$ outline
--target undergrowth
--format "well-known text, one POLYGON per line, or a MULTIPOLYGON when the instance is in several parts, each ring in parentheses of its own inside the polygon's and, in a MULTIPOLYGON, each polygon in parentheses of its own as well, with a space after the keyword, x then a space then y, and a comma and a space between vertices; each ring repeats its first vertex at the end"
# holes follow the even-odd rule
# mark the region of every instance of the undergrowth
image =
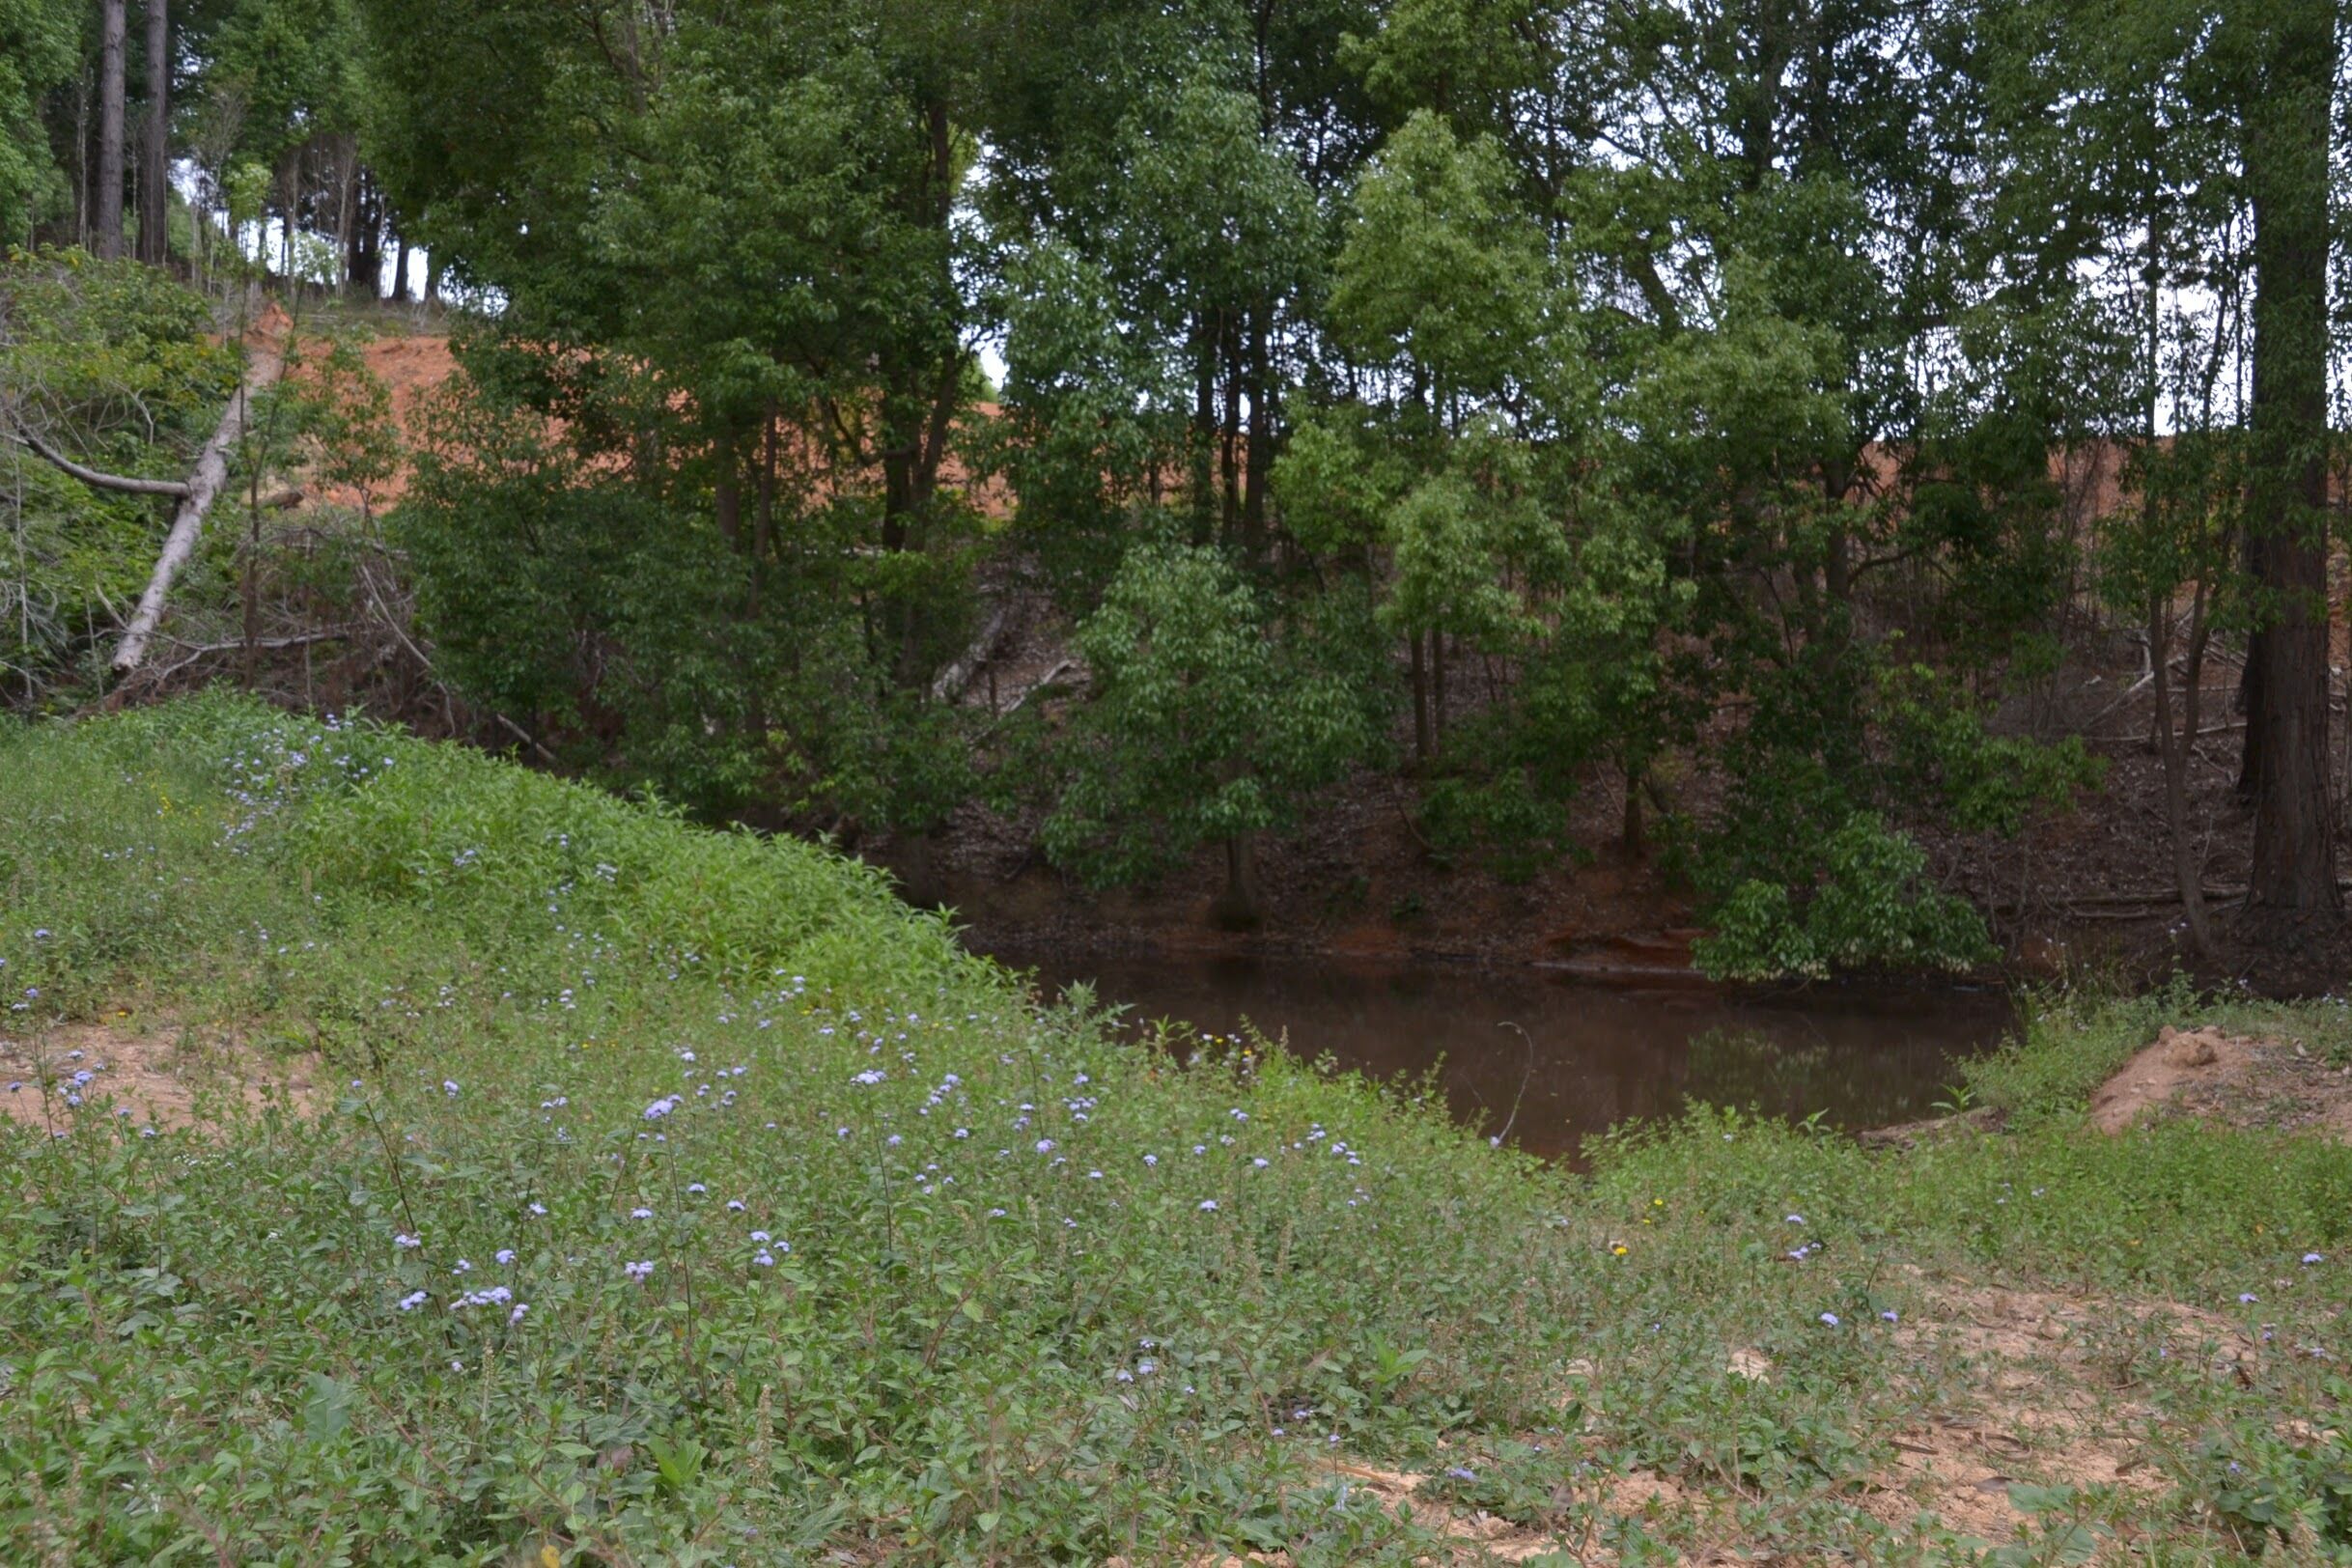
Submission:
POLYGON ((1994 1549, 1930 1524, 1891 1526, 1859 1505, 1901 1429, 1968 1397, 1968 1366, 1898 1344, 1937 1279, 1986 1278, 2198 1305, 2293 1349, 2228 1382, 2128 1341, 2115 1352, 2165 1417, 2147 1439, 2159 1488, 2034 1498, 2058 1551, 2084 1531, 2136 1531, 2183 1554, 2345 1550, 2325 1444, 2280 1435, 2285 1412, 2338 1425, 2352 1157, 2333 1144, 2171 1125, 2120 1140, 2087 1134, 2067 1108, 2170 1005, 2043 1006, 2018 1050, 1978 1070, 1980 1091, 2032 1112, 2023 1132, 1875 1156, 1843 1139, 1709 1110, 1609 1138, 1582 1176, 1486 1146, 1390 1092, 1273 1052, 1131 1042, 1082 994, 1050 1006, 822 848, 694 828, 664 813, 367 724, 325 725, 211 697, 86 723, 0 734, 0 1031, 40 1061, 10 1092, 43 1098, 59 1132, 0 1122, 0 1549, 10 1561, 732 1562, 1188 1560, 1215 1546, 1324 1563, 1427 1560, 1447 1496, 1633 1561, 1695 1551, 1714 1527, 1778 1552, 1965 1560, 1994 1549), (98 1059, 57 1056, 60 1030, 122 1007, 324 1059, 324 1103, 176 1131, 117 1114, 98 1059), (1720 1503, 1718 1523, 1612 1503, 1611 1479, 1639 1470, 1720 1503), (1392 1507, 1350 1486, 1342 1464, 1372 1459, 1432 1474, 1421 1502, 1392 1507), (1732 1346, 1770 1358, 1769 1383, 1724 1370, 1732 1346))

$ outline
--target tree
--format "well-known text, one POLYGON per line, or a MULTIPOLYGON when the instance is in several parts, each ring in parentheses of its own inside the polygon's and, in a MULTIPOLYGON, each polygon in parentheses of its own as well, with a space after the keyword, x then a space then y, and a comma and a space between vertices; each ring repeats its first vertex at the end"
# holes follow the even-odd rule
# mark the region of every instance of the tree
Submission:
POLYGON ((0 6, 0 244, 31 244, 34 226, 64 207, 65 182, 51 152, 49 131, 42 117, 42 99, 55 88, 70 79, 77 68, 80 8, 67 0, 11 0, 0 6))
POLYGON ((113 650, 113 628, 149 579, 167 510, 158 499, 181 495, 239 378, 236 350, 210 339, 215 324, 204 301, 157 270, 130 262, 99 263, 77 251, 43 250, 0 258, 0 537, 8 541, 7 576, 0 579, 0 663, 7 664, 13 696, 32 707, 77 704, 92 694, 86 682, 113 650), (35 441, 81 468, 145 481, 146 492, 93 486, 17 440, 35 441))
POLYGON ((1444 720, 1444 671, 1449 637, 1496 654, 1536 630, 1518 593, 1556 579, 1563 539, 1536 501, 1531 455, 1520 442, 1514 420, 1540 428, 1557 414, 1558 366, 1552 281, 1542 233, 1514 199, 1512 177, 1498 144, 1483 136, 1464 141, 1438 116, 1422 110, 1396 131, 1358 181, 1333 277, 1329 315, 1334 339, 1376 388, 1377 439, 1421 471, 1394 496, 1379 532, 1390 550, 1392 584, 1382 616, 1408 642, 1416 757, 1425 763, 1437 755, 1444 720))
MULTIPOLYGON (((957 751, 927 714, 934 675, 967 638, 976 520, 951 462, 977 388, 954 202, 974 149, 966 129, 970 48, 952 7, 917 17, 867 0, 813 5, 682 5, 661 28, 638 28, 635 8, 371 0, 386 98, 375 152, 388 197, 461 279, 503 300, 465 351, 483 418, 551 421, 573 469, 599 477, 551 512, 578 550, 599 526, 630 553, 667 527, 679 536, 661 589, 700 605, 686 627, 634 613, 635 592, 597 605, 565 589, 595 659, 566 661, 580 683, 558 712, 598 737, 602 765, 636 779, 674 766, 706 809, 738 809, 758 796, 813 828, 927 830, 943 816, 937 770, 915 763, 957 751), (436 29, 465 45, 419 57, 391 45, 436 29), (452 119, 495 127, 498 147, 446 136, 452 119), (659 701, 626 685, 673 681, 659 701)), ((520 564, 464 558, 509 547, 464 522, 466 486, 511 500, 496 470, 452 462, 411 521, 434 532, 427 572, 481 579, 520 564)), ((431 587, 428 603, 476 602, 462 580, 431 587)))
POLYGON ((1256 876, 1255 838, 1295 822, 1307 795, 1367 753, 1374 736, 1361 696, 1315 662, 1306 639, 1269 628, 1260 599, 1220 549, 1204 546, 1141 544, 1132 550, 1077 640, 1091 676, 1090 699, 1075 714, 1057 755, 1065 775, 1041 833, 1048 854, 1099 885, 1162 876, 1204 844, 1222 846, 1227 881, 1211 913, 1221 925, 1254 927, 1265 913, 1256 876))
POLYGON ((2337 8, 2325 0, 2282 0, 2245 7, 2230 24, 2241 31, 2245 174, 2254 214, 2254 292, 2248 528, 2249 556, 2264 620, 2248 649, 2248 762, 2254 824, 2249 902, 2255 909, 2291 916, 2339 913, 2326 759, 2329 717, 2326 488, 2330 143, 2337 65, 2337 8))
POLYGON ((119 259, 123 252, 123 217, 125 185, 126 0, 100 0, 101 35, 98 85, 100 108, 99 151, 96 175, 94 237, 98 254, 107 260, 119 259))
POLYGON ((146 115, 141 143, 137 241, 137 259, 152 266, 163 266, 168 259, 170 84, 171 80, 171 30, 167 0, 146 0, 144 48, 146 115))

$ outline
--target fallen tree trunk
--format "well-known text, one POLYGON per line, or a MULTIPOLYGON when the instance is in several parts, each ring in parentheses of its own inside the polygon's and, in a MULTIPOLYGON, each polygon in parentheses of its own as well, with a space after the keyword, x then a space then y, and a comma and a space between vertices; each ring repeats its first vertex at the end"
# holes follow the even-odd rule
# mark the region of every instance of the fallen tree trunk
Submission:
POLYGON ((186 497, 190 487, 183 482, 117 475, 91 468, 70 460, 50 446, 29 429, 20 427, 6 433, 9 438, 26 447, 71 477, 93 488, 126 493, 186 497))
POLYGON ((256 335, 247 340, 253 351, 246 372, 214 432, 201 453, 147 585, 110 662, 118 678, 138 668, 163 614, 173 580, 194 552, 209 510, 227 480, 229 455, 242 435, 252 397, 275 382, 283 367, 283 346, 256 335))
POLYGON ((1009 619, 1009 607, 1000 603, 994 607, 982 629, 966 650, 938 675, 932 688, 932 701, 951 705, 958 702, 975 675, 994 657, 1009 619))

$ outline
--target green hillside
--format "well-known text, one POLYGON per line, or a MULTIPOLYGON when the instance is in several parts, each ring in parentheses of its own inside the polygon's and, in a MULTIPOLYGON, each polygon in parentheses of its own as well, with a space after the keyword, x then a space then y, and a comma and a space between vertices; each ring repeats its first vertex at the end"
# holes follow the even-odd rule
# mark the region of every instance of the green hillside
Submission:
MULTIPOLYGON (((2116 1139, 2085 1129, 2080 1098, 2170 1012, 2042 1004, 2026 1043, 1981 1077, 2013 1124, 1890 1154, 1716 1112, 1611 1144, 1586 1176, 1539 1167, 1388 1093, 1231 1042, 1188 1041, 1192 1060, 1135 1042, 1080 1000, 1046 1008, 857 866, 801 842, 704 831, 658 811, 365 723, 335 727, 212 696, 95 721, 0 732, 0 989, 12 1120, 0 1123, 0 1554, 12 1561, 557 1562, 1191 1561, 1258 1549, 1296 1562, 1685 1557, 1712 1548, 1960 1561, 2012 1537, 2055 1559, 2109 1534, 2172 1561, 2258 1549, 2271 1522, 2300 1554, 2352 1552, 2352 1450, 2340 1436, 2352 1152, 2320 1139, 2170 1123, 2116 1139), (2004 1436, 1995 1482, 1928 1480, 1909 1457, 1964 1430, 2004 1436), (1993 1302, 2070 1325, 2013 1344, 1978 1331, 1993 1302), (169 1115, 129 1076, 177 1068, 190 1105, 169 1115)), ((2228 1019, 2341 1041, 2339 1009, 2228 1019)))

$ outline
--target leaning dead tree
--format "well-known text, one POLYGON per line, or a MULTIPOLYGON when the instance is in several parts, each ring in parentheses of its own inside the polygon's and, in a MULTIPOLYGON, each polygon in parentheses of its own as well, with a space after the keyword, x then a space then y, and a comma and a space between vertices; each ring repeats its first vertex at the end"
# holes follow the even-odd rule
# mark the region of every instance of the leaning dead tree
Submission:
POLYGON ((110 666, 118 678, 138 668, 160 621, 176 575, 193 554, 212 501, 226 485, 229 458, 242 435, 252 398, 275 382, 283 368, 283 344, 257 334, 250 339, 251 354, 245 374, 213 433, 199 455, 150 578, 113 656, 110 666))
POLYGON ((210 507, 227 483, 230 457, 242 437, 252 399, 278 380, 283 369, 285 347, 281 334, 256 332, 246 337, 249 353, 245 371, 215 430, 201 450, 188 480, 181 481, 129 476, 99 470, 74 461, 54 446, 7 400, 0 400, 0 440, 25 448, 90 488, 124 493, 174 497, 179 503, 148 584, 117 646, 110 667, 118 677, 138 669, 160 622, 174 580, 194 551, 210 507))

